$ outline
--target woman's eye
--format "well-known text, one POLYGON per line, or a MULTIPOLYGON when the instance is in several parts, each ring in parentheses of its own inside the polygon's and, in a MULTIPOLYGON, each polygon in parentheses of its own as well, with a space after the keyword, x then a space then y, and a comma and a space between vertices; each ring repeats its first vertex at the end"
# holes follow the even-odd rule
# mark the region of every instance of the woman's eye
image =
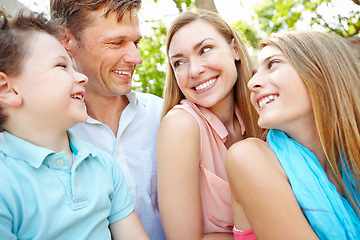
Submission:
POLYGON ((206 46, 202 48, 200 52, 200 54, 203 54, 208 52, 213 48, 209 46, 206 46))
POLYGON ((173 64, 173 65, 175 69, 179 67, 183 64, 183 61, 179 60, 177 62, 176 60, 173 64))

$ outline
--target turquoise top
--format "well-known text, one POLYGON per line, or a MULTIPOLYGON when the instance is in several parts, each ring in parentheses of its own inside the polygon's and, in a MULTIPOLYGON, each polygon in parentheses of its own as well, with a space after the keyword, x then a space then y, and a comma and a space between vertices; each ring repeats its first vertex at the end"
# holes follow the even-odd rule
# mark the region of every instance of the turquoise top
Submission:
POLYGON ((67 155, 63 152, 57 153, 45 148, 34 145, 7 132, 4 132, 5 141, 0 143, 0 239, 107 239, 111 239, 108 224, 118 221, 127 216, 135 209, 123 174, 117 164, 113 161, 111 156, 76 138, 68 132, 71 147, 74 155, 71 169, 67 155))
MULTIPOLYGON (((275 153, 277 157, 288 177, 295 196, 303 212, 313 229, 320 239, 338 240, 347 239, 360 239, 360 220, 355 211, 347 199, 343 198, 338 192, 335 186, 329 180, 323 168, 320 164, 316 156, 309 150, 287 136, 284 132, 271 129, 267 137, 267 140, 271 148, 275 153)), ((344 181, 348 186, 353 185, 351 194, 354 196, 359 196, 359 189, 355 188, 354 178, 347 180, 345 173, 350 174, 349 170, 345 167, 342 167, 344 181)))

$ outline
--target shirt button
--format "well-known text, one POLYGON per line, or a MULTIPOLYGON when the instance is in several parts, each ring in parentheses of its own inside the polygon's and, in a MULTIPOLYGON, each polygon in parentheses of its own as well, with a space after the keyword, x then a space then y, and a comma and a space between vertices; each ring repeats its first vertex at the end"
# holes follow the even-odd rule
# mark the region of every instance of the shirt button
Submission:
POLYGON ((78 186, 79 184, 79 183, 78 179, 75 179, 75 185, 78 186))
POLYGON ((58 159, 56 163, 57 165, 57 166, 61 167, 64 163, 65 162, 61 159, 59 159, 59 161, 58 159))
POLYGON ((118 157, 120 155, 119 152, 115 152, 115 156, 118 157))

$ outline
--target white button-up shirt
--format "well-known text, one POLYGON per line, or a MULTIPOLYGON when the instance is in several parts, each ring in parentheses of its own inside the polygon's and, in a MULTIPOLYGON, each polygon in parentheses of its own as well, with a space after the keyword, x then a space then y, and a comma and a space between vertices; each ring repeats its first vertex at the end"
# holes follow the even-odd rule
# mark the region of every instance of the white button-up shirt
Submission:
POLYGON ((131 103, 124 109, 120 118, 117 136, 115 136, 110 128, 104 124, 90 117, 83 123, 78 124, 69 130, 78 137, 111 154, 119 165, 123 171, 135 205, 135 209, 146 232, 151 240, 157 240, 166 239, 162 226, 159 212, 157 194, 157 171, 156 148, 156 135, 160 122, 163 103, 162 99, 154 95, 132 91, 126 95, 131 103))

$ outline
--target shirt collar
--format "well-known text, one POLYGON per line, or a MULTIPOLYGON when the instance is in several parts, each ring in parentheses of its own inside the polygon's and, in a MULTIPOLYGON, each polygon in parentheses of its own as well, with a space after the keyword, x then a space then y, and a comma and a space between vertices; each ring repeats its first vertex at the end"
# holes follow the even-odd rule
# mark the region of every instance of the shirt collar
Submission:
MULTIPOLYGON (((207 108, 200 106, 197 105, 187 100, 182 100, 194 105, 199 109, 199 114, 201 114, 211 126, 218 135, 225 141, 227 136, 228 136, 228 132, 226 128, 219 118, 207 108)), ((241 132, 243 136, 244 135, 246 128, 245 130, 245 125, 241 117, 240 112, 240 111, 237 105, 235 105, 235 114, 239 122, 241 128, 241 132)))
POLYGON ((146 107, 147 106, 147 102, 150 101, 146 98, 145 98, 137 92, 136 92, 132 90, 132 91, 127 94, 126 95, 129 100, 130 104, 138 105, 136 104, 140 103, 146 107))
POLYGON ((81 140, 79 139, 73 134, 69 131, 67 131, 69 139, 69 143, 74 154, 77 155, 81 154, 86 157, 90 155, 94 156, 94 157, 98 154, 100 150, 89 143, 81 140))
MULTIPOLYGON (((143 105, 145 108, 147 105, 148 99, 143 97, 138 93, 132 90, 127 94, 126 95, 130 103, 129 102, 129 106, 132 108, 136 108, 136 107, 139 103, 143 105)), ((86 123, 94 124, 98 124, 101 123, 97 120, 89 116, 87 117, 86 123)))
POLYGON ((0 148, 3 153, 15 159, 24 161, 35 168, 39 168, 46 157, 52 154, 55 154, 55 152, 51 150, 38 146, 24 140, 13 135, 8 132, 3 131, 4 141, 0 143, 0 148))
MULTIPOLYGON (((21 160, 26 162, 34 168, 38 168, 42 165, 44 160, 48 157, 56 154, 56 152, 43 147, 38 146, 24 140, 11 134, 10 132, 3 131, 4 141, 0 143, 0 150, 6 155, 18 160, 21 160)), ((69 142, 73 152, 74 152, 74 155, 81 155, 80 158, 84 159, 91 154, 92 156, 96 156, 98 154, 99 150, 91 145, 78 139, 71 133, 67 131, 69 138, 69 142)))

